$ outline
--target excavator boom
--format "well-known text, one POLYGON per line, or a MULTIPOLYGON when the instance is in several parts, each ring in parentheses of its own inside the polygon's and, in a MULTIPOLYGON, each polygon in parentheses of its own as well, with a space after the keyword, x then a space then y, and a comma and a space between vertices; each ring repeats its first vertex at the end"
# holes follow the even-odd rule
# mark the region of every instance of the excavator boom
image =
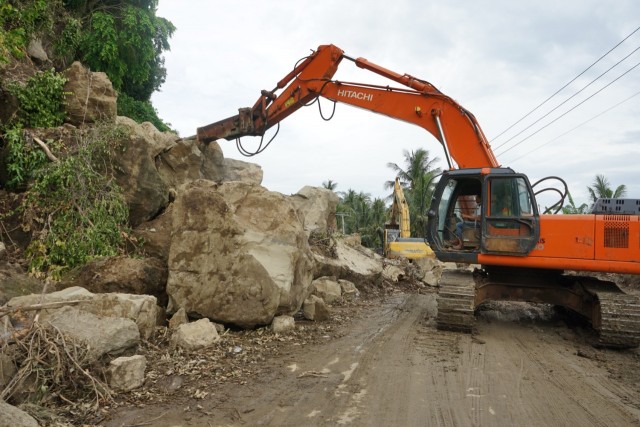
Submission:
POLYGON ((258 136, 316 98, 320 97, 361 108, 422 127, 430 133, 443 145, 450 167, 466 168, 487 167, 497 167, 498 163, 483 132, 474 116, 455 101, 435 88, 432 84, 406 74, 401 75, 379 66, 363 58, 354 59, 346 56, 342 50, 333 45, 322 45, 311 55, 305 59, 280 81, 272 91, 263 91, 253 107, 240 109, 239 114, 197 129, 198 139, 204 143, 223 138, 229 140, 247 136, 258 136), (359 67, 373 72, 405 86, 404 88, 331 80, 343 59, 348 59, 359 67))

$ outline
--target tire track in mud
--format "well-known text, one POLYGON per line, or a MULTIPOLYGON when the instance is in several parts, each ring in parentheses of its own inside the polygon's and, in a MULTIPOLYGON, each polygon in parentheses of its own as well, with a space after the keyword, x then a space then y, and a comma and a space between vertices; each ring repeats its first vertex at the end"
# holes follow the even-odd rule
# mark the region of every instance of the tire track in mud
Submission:
MULTIPOLYGON (((625 426, 640 425, 638 410, 625 403, 632 396, 638 397, 637 391, 614 385, 606 372, 590 360, 577 356, 574 348, 563 341, 550 324, 538 326, 505 322, 493 322, 492 324, 480 323, 478 336, 486 342, 486 351, 489 355, 488 366, 496 371, 488 373, 488 386, 495 385, 487 406, 499 403, 498 396, 502 396, 506 405, 501 405, 499 410, 489 411, 501 416, 507 415, 510 422, 520 424, 524 419, 533 424, 567 426, 625 426), (497 382, 491 376, 503 376, 503 381, 497 382), (620 390, 621 395, 611 394, 610 389, 620 390), (515 383, 516 387, 510 388, 509 383, 515 383)), ((483 425, 494 425, 490 418, 485 418, 483 425)))
POLYGON ((558 426, 623 426, 640 425, 637 409, 624 402, 638 401, 638 392, 618 385, 593 361, 577 356, 573 344, 565 342, 550 324, 535 325, 501 320, 489 322, 480 318, 475 335, 435 330, 435 295, 404 295, 387 303, 380 312, 354 326, 353 333, 308 360, 300 362, 301 370, 324 372, 325 378, 308 378, 308 388, 286 385, 281 388, 291 405, 280 406, 257 420, 256 425, 282 425, 419 426, 430 425, 447 427, 474 426, 551 425, 558 426))

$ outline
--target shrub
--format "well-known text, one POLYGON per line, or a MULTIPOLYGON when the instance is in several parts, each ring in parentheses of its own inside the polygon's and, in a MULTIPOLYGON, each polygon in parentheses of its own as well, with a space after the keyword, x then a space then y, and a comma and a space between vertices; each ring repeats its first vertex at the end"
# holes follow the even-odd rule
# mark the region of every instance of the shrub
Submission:
POLYGON ((15 95, 19 103, 19 122, 27 127, 53 127, 61 125, 64 120, 64 93, 63 89, 67 79, 62 75, 54 71, 54 68, 46 71, 37 73, 27 81, 25 85, 13 84, 9 85, 10 92, 15 95))
POLYGON ((104 256, 112 256, 122 252, 127 233, 128 210, 122 191, 113 178, 111 159, 116 149, 116 143, 124 134, 120 128, 103 125, 95 128, 81 139, 74 153, 48 165, 39 172, 29 190, 25 210, 25 217, 37 230, 27 251, 27 258, 32 272, 45 272, 55 277, 68 269, 84 264, 94 258, 104 256))

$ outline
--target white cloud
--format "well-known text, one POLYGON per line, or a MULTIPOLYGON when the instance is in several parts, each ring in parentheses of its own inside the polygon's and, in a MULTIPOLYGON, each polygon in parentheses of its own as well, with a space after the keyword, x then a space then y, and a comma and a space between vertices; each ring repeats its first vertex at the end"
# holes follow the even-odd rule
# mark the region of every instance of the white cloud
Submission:
MULTIPOLYGON (((408 73, 430 82, 474 113, 489 138, 494 137, 564 85, 637 27, 640 3, 633 0, 604 3, 596 0, 548 1, 439 2, 410 0, 354 2, 306 2, 287 0, 272 2, 227 2, 160 0, 158 14, 173 22, 178 29, 171 40, 172 50, 166 54, 167 81, 152 99, 161 116, 184 136, 193 135, 198 127, 236 114, 239 107, 252 106, 263 89, 271 89, 292 69, 297 60, 322 44, 334 43, 352 57, 362 57, 399 73, 408 73)), ((316 106, 301 109, 281 123, 281 131, 267 151, 248 160, 264 167, 264 187, 289 194, 306 185, 319 185, 328 179, 338 182, 338 190, 354 189, 384 198, 383 183, 394 178, 387 162, 403 163, 402 150, 428 149, 432 155, 444 159, 444 151, 430 134, 423 130, 392 119, 338 104, 334 118, 328 122, 321 120, 316 106)), ((640 66, 582 106, 498 158, 505 165, 528 174, 533 182, 545 175, 558 175, 567 181, 577 203, 586 200, 586 190, 596 173, 604 173, 614 185, 627 184, 629 197, 640 197, 636 166, 640 144, 639 101, 637 97, 559 138, 562 134, 640 90, 640 66)), ((539 111, 543 114, 640 45, 640 31, 566 90, 539 111)), ((343 60, 335 79, 380 84, 380 78, 343 60)), ((638 52, 592 87, 588 95, 640 61, 638 52)), ((233 142, 219 141, 226 157, 242 159, 233 142)), ((563 108, 509 143, 507 147, 519 141, 567 108, 563 108)), ((529 124, 527 120, 491 144, 496 147, 529 124)), ((257 138, 243 138, 247 146, 255 145, 257 138)), ((324 99, 323 110, 330 114, 331 103, 324 99)))

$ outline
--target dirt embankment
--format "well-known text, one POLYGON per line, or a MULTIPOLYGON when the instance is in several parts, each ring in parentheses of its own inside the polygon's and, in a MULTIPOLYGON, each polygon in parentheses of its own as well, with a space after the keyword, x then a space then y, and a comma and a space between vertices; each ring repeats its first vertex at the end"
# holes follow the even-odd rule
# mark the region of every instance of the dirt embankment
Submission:
POLYGON ((243 426, 249 425, 296 426, 304 425, 403 426, 508 426, 519 425, 590 426, 640 426, 640 358, 638 350, 617 351, 593 348, 588 343, 589 331, 581 326, 569 326, 549 308, 510 303, 492 304, 479 312, 475 331, 471 335, 438 331, 433 320, 436 308, 435 294, 397 293, 379 302, 338 309, 336 319, 321 327, 308 325, 306 345, 300 345, 300 337, 280 337, 281 344, 250 366, 251 373, 235 381, 217 382, 204 375, 189 379, 178 391, 157 388, 154 400, 119 407, 107 414, 101 425, 112 427, 142 425, 167 426, 243 426))

